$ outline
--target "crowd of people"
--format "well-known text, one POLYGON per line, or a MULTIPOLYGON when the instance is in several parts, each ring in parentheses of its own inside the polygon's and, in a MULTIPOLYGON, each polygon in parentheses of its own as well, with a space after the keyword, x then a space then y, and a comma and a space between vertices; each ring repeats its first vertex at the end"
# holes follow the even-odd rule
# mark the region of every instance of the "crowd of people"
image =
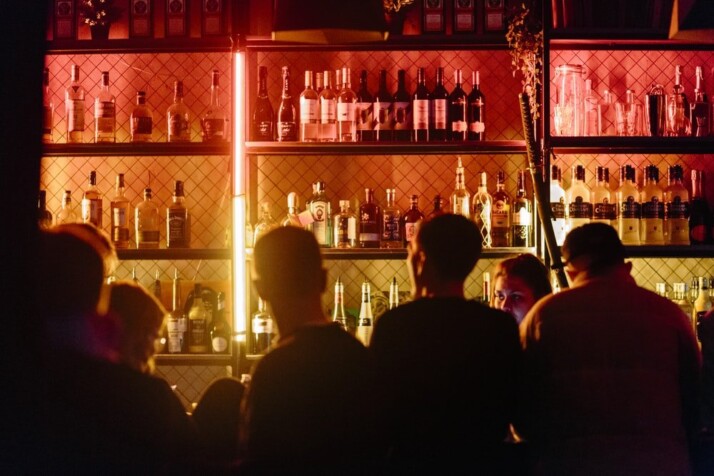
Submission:
POLYGON ((47 268, 39 284, 43 337, 47 344, 42 414, 45 428, 40 467, 54 474, 332 474, 620 475, 714 475, 714 468, 702 442, 702 351, 687 317, 674 303, 636 285, 622 244, 611 226, 590 224, 571 230, 563 246, 564 266, 572 287, 553 295, 546 266, 534 255, 522 254, 497 264, 490 305, 465 298, 465 281, 481 256, 481 239, 476 225, 460 215, 444 214, 423 221, 408 248, 407 264, 413 300, 380 315, 367 348, 327 316, 321 304, 328 277, 314 235, 293 226, 272 230, 254 245, 253 284, 259 296, 271 306, 280 337, 253 369, 249 385, 228 377, 212 382, 189 415, 166 381, 154 375, 153 358, 167 311, 149 292, 133 282, 104 283, 118 260, 108 237, 89 225, 63 225, 42 232, 40 262, 47 268))

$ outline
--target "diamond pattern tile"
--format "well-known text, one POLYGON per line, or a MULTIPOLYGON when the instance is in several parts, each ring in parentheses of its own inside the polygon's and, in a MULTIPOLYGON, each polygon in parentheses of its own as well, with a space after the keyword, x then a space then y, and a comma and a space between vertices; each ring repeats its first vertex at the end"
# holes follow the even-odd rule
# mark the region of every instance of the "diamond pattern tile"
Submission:
POLYGON ((186 411, 190 412, 205 390, 215 379, 223 377, 229 377, 233 374, 230 366, 184 366, 158 365, 156 371, 157 376, 163 378, 171 385, 176 386, 174 392, 180 400, 186 411))

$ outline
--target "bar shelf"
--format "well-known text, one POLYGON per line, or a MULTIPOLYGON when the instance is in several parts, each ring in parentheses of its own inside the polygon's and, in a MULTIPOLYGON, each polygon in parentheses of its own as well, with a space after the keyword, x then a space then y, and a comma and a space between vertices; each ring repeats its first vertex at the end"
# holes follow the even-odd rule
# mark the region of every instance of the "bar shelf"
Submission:
POLYGON ((196 248, 188 248, 184 249, 118 249, 117 253, 120 260, 202 260, 228 260, 232 259, 232 250, 228 249, 196 248))
POLYGON ((219 366, 227 366, 235 364, 233 356, 229 354, 223 354, 219 355, 213 354, 162 354, 156 354, 156 365, 197 365, 204 366, 208 365, 219 366))
POLYGON ((639 246, 626 246, 626 252, 628 257, 633 258, 714 258, 714 245, 641 245, 639 246))
POLYGON ((455 142, 425 142, 421 143, 405 142, 340 143, 262 142, 246 142, 246 154, 265 155, 423 155, 462 154, 466 155, 489 154, 526 154, 525 141, 521 140, 509 140, 507 141, 477 141, 455 142))
MULTIPOLYGON (((324 260, 336 261, 339 260, 402 260, 407 258, 407 248, 381 249, 383 248, 352 248, 348 249, 328 248, 323 248, 321 251, 324 260)), ((491 248, 482 250, 481 257, 486 259, 497 258, 504 258, 523 253, 535 254, 536 248, 510 247, 503 247, 501 248, 491 248)), ((246 250, 246 257, 252 260, 253 253, 253 249, 251 248, 246 250)))
POLYGON ((714 153, 714 136, 706 137, 620 137, 616 136, 600 137, 565 137, 559 136, 550 138, 550 148, 554 153, 569 154, 599 153, 612 154, 640 153, 645 154, 709 154, 714 153))
POLYGON ((150 53, 179 52, 231 52, 233 45, 229 36, 210 38, 147 38, 113 39, 101 40, 91 39, 81 40, 54 40, 46 42, 46 53, 53 55, 82 54, 102 54, 135 53, 143 52, 150 53))
POLYGON ((125 143, 109 143, 105 144, 97 143, 65 144, 44 144, 43 156, 48 157, 79 156, 83 157, 100 156, 183 156, 191 155, 198 156, 221 155, 231 155, 232 143, 225 143, 215 144, 199 142, 182 143, 156 142, 137 143, 127 142, 125 143))
POLYGON ((275 51, 370 51, 416 50, 420 51, 469 50, 507 50, 508 46, 503 33, 491 33, 493 34, 433 35, 390 35, 386 41, 379 42, 340 44, 312 44, 275 41, 268 38, 248 37, 247 48, 264 51, 270 50, 275 51))

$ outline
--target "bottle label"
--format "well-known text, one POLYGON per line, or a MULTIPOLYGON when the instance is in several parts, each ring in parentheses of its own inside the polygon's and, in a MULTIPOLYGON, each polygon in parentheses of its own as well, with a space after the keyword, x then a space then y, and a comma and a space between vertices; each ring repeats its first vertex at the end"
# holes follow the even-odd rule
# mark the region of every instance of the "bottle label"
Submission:
POLYGON ((318 244, 327 246, 328 242, 327 232, 326 213, 327 203, 320 201, 315 201, 310 203, 310 211, 314 220, 311 226, 318 244))
POLYGON ((620 204, 620 217, 627 219, 641 219, 641 208, 640 203, 636 201, 634 197, 628 195, 627 199, 620 204))
POLYGON ((392 103, 388 102, 376 102, 373 104, 374 124, 374 130, 391 130, 392 126, 391 111, 392 103))
POLYGON ((568 214, 569 218, 574 219, 588 219, 592 218, 593 214, 593 208, 591 203, 583 201, 582 197, 579 196, 575 198, 575 201, 570 203, 568 209, 568 214))
POLYGON ((97 227, 101 229, 102 227, 102 216, 103 212, 102 207, 102 201, 95 199, 82 199, 81 203, 82 215, 82 219, 84 223, 92 223, 97 227))
POLYGON ((296 136, 296 124, 293 122, 278 122, 277 125, 278 131, 278 135, 279 139, 284 140, 295 140, 296 136))
POLYGON ((186 215, 180 211, 175 212, 169 211, 167 223, 167 243, 168 247, 178 247, 187 246, 186 239, 187 239, 186 224, 186 215))
POLYGON ((516 226, 520 225, 525 226, 530 226, 532 222, 532 214, 529 212, 527 207, 523 206, 513 214, 513 225, 516 226))
POLYGON ((385 214, 383 217, 383 222, 382 241, 401 241, 401 236, 399 222, 399 218, 385 214))
POLYGON ((346 102, 338 102, 337 107, 337 118, 338 122, 350 122, 355 121, 356 117, 355 115, 356 107, 356 103, 346 102))
POLYGON ((223 118, 206 118, 201 120, 201 124, 202 136, 204 141, 219 141, 224 139, 224 134, 225 130, 226 122, 223 118))
POLYGON ((66 104, 67 111, 68 129, 69 132, 78 131, 84 131, 84 100, 68 100, 66 104))
POLYGON ((424 130, 428 129, 429 125, 429 100, 414 99, 413 102, 413 130, 424 130))
POLYGON ((480 121, 477 121, 469 123, 469 131, 475 133, 483 133, 485 130, 485 123, 480 121))
POLYGON ((357 130, 372 130, 373 126, 373 103, 358 103, 354 104, 356 105, 357 130))
POLYGON ((417 225, 416 221, 411 223, 405 223, 405 238, 407 242, 411 242, 415 236, 416 234, 417 229, 417 225))
POLYGON ((641 204, 642 218, 663 219, 664 217, 664 207, 662 202, 656 197, 652 197, 650 200, 641 204))
POLYGON ((153 121, 151 117, 132 117, 131 125, 131 129, 132 135, 142 134, 151 135, 153 128, 153 121))
POLYGON ((158 244, 160 237, 159 230, 140 230, 138 235, 138 239, 139 243, 154 243, 158 244))
POLYGON ((252 330, 254 334, 262 334, 269 335, 273 334, 273 323, 272 319, 266 319, 261 316, 257 316, 253 318, 252 325, 252 330))
POLYGON ((467 124, 464 120, 460 120, 458 121, 452 121, 451 126, 451 130, 454 132, 466 132, 467 130, 467 124))
POLYGON ((493 205, 492 212, 492 228, 508 228, 509 226, 510 205, 501 200, 496 200, 493 205))
POLYGON ((168 329, 168 353, 180 353, 182 350, 182 345, 183 337, 182 333, 175 329, 174 330, 168 329))
POLYGON ((226 352, 228 348, 228 341, 225 337, 219 336, 221 337, 212 337, 212 346, 213 352, 220 353, 226 352))
POLYGON ((256 140, 269 141, 273 141, 273 123, 270 121, 259 121, 256 125, 257 134, 256 135, 256 140))
POLYGON ((129 241, 130 237, 130 231, 127 225, 126 214, 126 210, 122 208, 113 208, 113 224, 111 234, 112 241, 117 242, 125 242, 129 241))
POLYGON ((521 224, 517 225, 514 224, 513 229, 513 245, 519 247, 526 247, 530 246, 530 226, 521 224))
POLYGON ((169 136, 175 138, 183 138, 187 136, 189 132, 189 126, 187 118, 181 114, 173 114, 169 116, 168 124, 169 132, 169 136))
POLYGON ((434 117, 433 115, 434 125, 435 129, 446 129, 447 123, 447 100, 443 99, 437 99, 433 101, 433 107, 434 117))
POLYGON ((378 233, 377 233, 360 232, 359 237, 359 241, 363 243, 370 242, 378 242, 380 241, 380 237, 378 233))
POLYGON ((337 117, 336 108, 336 102, 334 99, 330 99, 320 98, 320 118, 322 123, 330 123, 335 122, 337 117))
POLYGON ((616 205, 605 201, 600 203, 596 203, 593 208, 593 218, 601 220, 614 220, 616 217, 616 205))
POLYGON ((563 199, 561 198, 562 199, 558 202, 551 202, 551 210, 553 214, 553 218, 556 219, 564 219, 565 217, 565 205, 563 199))
POLYGON ((682 201, 681 197, 677 196, 670 201, 666 203, 666 219, 685 219, 689 217, 689 203, 685 201, 682 201))
POLYGON ((189 328, 190 326, 189 334, 191 339, 190 346, 200 346, 206 344, 206 319, 189 319, 189 328))
POLYGON ((393 102, 393 113, 394 111, 393 120, 393 130, 410 130, 412 122, 411 119, 412 114, 411 107, 411 103, 407 102, 393 102))
POLYGON ((302 97, 300 99, 300 119, 301 123, 315 123, 319 121, 318 112, 318 101, 314 99, 309 99, 302 97))

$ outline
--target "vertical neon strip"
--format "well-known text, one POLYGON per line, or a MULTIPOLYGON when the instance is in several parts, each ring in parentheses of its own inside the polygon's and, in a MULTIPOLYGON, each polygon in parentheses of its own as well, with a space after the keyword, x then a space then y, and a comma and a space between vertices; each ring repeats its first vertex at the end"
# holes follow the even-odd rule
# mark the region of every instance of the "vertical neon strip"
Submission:
POLYGON ((233 260, 233 300, 234 306, 233 329, 238 334, 237 340, 245 340, 247 317, 247 284, 245 234, 246 212, 245 179, 245 153, 244 149, 245 135, 245 57, 245 51, 236 51, 234 61, 233 121, 234 127, 233 135, 234 155, 233 173, 234 177, 233 188, 233 221, 232 238, 233 260))

